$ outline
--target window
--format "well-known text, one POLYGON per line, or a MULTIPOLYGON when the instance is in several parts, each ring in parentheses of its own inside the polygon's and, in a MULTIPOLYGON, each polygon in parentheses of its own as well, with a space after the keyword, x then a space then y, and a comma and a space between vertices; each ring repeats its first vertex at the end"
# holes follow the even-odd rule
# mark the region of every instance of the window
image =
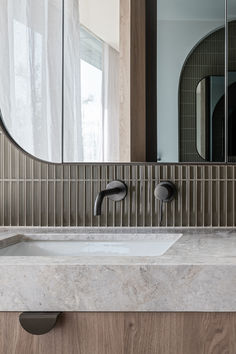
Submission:
POLYGON ((81 77, 81 89, 82 123, 83 157, 85 162, 103 161, 103 85, 103 42, 95 37, 81 26, 80 35, 81 77))

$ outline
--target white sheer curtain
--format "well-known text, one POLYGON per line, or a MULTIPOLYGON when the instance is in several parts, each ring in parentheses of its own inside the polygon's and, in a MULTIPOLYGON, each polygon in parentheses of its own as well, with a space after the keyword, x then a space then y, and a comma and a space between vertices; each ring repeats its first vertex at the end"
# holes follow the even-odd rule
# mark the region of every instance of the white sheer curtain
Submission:
POLYGON ((0 76, 1 80, 0 89, 0 107, 4 123, 11 136, 24 150, 41 159, 54 162, 61 162, 62 140, 61 118, 62 114, 61 104, 62 90, 62 42, 61 38, 62 18, 62 0, 1 0, 0 17, 0 76))
POLYGON ((90 85, 94 103, 87 104, 86 118, 82 115, 81 92, 81 49, 79 0, 64 0, 64 38, 62 37, 63 21, 63 0, 0 0, 0 108, 5 126, 14 140, 26 151, 40 159, 52 162, 62 162, 62 151, 64 162, 85 162, 87 156, 96 156, 96 162, 119 162, 119 53, 109 45, 98 39, 90 33, 85 49, 84 61, 89 69, 89 74, 83 74, 83 85, 89 93, 88 85, 90 85))
POLYGON ((103 140, 104 158, 104 162, 120 162, 119 153, 119 136, 120 132, 119 115, 119 52, 117 51, 107 44, 104 44, 104 58, 103 81, 103 103, 104 125, 103 140))
POLYGON ((81 82, 80 67, 81 69, 80 60, 80 29, 79 6, 79 0, 65 0, 64 25, 65 26, 64 31, 64 110, 63 114, 64 118, 64 127, 63 136, 64 144, 63 148, 64 152, 64 162, 84 162, 84 151, 82 135, 82 124, 81 101, 81 82))
POLYGON ((84 28, 80 28, 78 0, 65 0, 65 39, 64 56, 65 60, 64 75, 64 162, 119 162, 119 54, 115 49, 100 40, 93 34, 84 28))

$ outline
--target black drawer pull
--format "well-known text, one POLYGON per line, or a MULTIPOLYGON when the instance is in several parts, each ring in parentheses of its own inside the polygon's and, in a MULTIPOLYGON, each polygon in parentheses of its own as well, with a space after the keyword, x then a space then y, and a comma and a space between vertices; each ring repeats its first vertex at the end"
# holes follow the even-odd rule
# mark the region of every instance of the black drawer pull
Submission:
POLYGON ((51 331, 55 326, 57 322, 58 318, 61 313, 62 312, 24 312, 20 314, 19 319, 20 323, 24 330, 31 334, 36 335, 42 335, 47 333, 51 331))

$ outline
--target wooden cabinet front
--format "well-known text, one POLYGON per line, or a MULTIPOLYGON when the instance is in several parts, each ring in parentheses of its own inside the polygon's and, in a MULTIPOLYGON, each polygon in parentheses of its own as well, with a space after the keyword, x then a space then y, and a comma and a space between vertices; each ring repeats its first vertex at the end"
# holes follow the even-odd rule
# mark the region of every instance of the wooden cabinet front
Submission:
POLYGON ((0 354, 7 354, 227 354, 236 354, 236 313, 230 313, 63 313, 56 326, 50 333, 40 336, 33 336, 24 331, 19 324, 19 313, 0 312, 0 354))

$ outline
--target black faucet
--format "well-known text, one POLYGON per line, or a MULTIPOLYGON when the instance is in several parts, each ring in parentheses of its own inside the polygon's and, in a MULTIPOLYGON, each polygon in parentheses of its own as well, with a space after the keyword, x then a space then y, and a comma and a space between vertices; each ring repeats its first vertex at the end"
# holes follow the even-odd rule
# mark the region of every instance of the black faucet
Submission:
POLYGON ((126 197, 128 189, 126 184, 124 182, 120 181, 112 181, 107 185, 106 189, 99 192, 95 201, 94 210, 94 216, 100 216, 101 214, 102 203, 105 197, 107 197, 115 202, 123 200, 126 197))

